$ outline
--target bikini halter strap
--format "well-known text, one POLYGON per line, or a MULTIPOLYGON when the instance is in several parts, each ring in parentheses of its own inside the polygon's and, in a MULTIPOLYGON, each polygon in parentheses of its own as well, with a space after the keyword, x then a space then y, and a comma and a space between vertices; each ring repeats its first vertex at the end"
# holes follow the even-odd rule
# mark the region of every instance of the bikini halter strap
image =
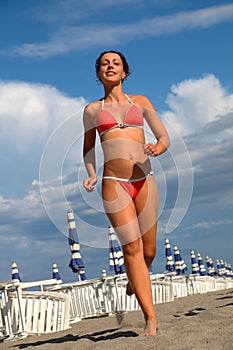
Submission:
MULTIPOLYGON (((125 96, 132 105, 133 103, 133 102, 127 94, 125 94, 125 96)), ((104 102, 105 104, 104 99, 104 97, 101 102, 102 106, 103 109, 104 106, 104 102)))

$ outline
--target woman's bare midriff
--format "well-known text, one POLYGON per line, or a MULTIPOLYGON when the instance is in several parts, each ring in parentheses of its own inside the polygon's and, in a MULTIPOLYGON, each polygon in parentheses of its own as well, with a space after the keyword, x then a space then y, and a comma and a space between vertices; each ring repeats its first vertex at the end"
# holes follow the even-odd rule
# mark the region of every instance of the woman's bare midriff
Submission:
POLYGON ((144 137, 142 137, 141 130, 132 130, 134 128, 128 128, 131 130, 122 130, 123 132, 113 130, 111 137, 105 138, 101 143, 104 154, 104 169, 103 176, 111 176, 120 178, 131 179, 137 179, 143 177, 148 174, 151 170, 151 166, 150 161, 148 157, 144 151, 144 137), (134 131, 135 137, 130 139, 128 133, 132 133, 134 131))

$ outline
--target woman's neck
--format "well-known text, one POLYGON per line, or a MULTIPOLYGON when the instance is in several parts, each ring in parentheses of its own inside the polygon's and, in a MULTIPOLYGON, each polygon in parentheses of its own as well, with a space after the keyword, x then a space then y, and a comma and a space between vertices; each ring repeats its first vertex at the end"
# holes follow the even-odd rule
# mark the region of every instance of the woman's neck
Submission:
POLYGON ((112 86, 110 87, 104 87, 105 94, 104 99, 110 102, 124 102, 126 98, 125 95, 125 94, 122 89, 122 86, 116 86, 112 87, 112 86))

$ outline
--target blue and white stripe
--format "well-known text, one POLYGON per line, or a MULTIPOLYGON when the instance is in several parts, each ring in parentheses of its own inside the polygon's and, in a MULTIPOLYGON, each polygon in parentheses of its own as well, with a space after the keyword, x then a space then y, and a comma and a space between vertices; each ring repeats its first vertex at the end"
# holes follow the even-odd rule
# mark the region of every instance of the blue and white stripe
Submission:
POLYGON ((59 273, 58 267, 56 263, 53 263, 52 268, 52 278, 55 279, 61 283, 62 283, 62 280, 59 273))
POLYGON ((12 262, 12 279, 16 279, 20 281, 21 283, 21 280, 17 265, 17 264, 16 262, 12 262))
POLYGON ((212 259, 208 256, 206 256, 206 263, 208 271, 208 275, 211 276, 217 275, 216 274, 214 266, 212 259))
POLYGON ((187 269, 187 267, 182 258, 179 250, 177 246, 174 246, 174 254, 175 266, 175 270, 177 275, 183 275, 187 269))
POLYGON ((71 260, 70 261, 69 266, 72 270, 74 273, 78 273, 79 278, 82 280, 86 280, 85 267, 82 257, 80 253, 80 246, 77 232, 76 227, 76 225, 73 212, 72 210, 68 210, 68 215, 67 213, 68 221, 68 240, 70 249, 72 256, 71 260))
POLYGON ((124 259, 121 247, 118 242, 114 229, 113 229, 110 225, 108 229, 109 231, 109 265, 110 271, 114 271, 116 275, 117 274, 125 273, 124 260, 124 259))
POLYGON ((196 274, 196 275, 200 274, 199 269, 198 263, 197 263, 195 254, 193 248, 191 251, 190 249, 191 264, 192 270, 192 274, 196 274))
POLYGON ((197 256, 198 263, 200 276, 201 275, 203 276, 206 275, 206 269, 204 265, 202 257, 200 253, 198 253, 197 256))
POLYGON ((173 260, 172 251, 170 244, 169 239, 166 238, 165 241, 165 249, 166 265, 166 270, 170 272, 176 271, 175 270, 175 265, 173 260))

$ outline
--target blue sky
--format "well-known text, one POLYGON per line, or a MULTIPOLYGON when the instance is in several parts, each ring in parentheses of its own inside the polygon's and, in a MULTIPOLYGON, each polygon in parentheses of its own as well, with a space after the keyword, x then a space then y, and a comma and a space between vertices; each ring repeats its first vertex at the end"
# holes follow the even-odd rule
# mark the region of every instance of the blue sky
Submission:
MULTIPOLYGON (((85 4, 74 0, 42 0, 38 3, 28 0, 0 2, 0 164, 0 281, 11 277, 11 261, 17 262, 21 278, 25 281, 51 278, 52 262, 57 262, 62 279, 67 282, 76 278, 68 267, 70 256, 67 240, 66 212, 71 207, 74 211, 88 278, 99 276, 102 268, 108 268, 108 222, 102 209, 99 186, 94 194, 86 194, 82 188, 82 181, 85 175, 82 159, 82 111, 85 104, 102 97, 102 88, 96 81, 94 66, 95 60, 101 51, 112 49, 122 51, 128 59, 132 73, 124 85, 125 92, 143 94, 149 97, 169 131, 172 141, 170 150, 156 161, 152 160, 160 192, 161 202, 158 233, 158 246, 154 272, 164 272, 165 265, 164 248, 164 238, 169 237, 171 245, 178 245, 186 264, 190 266, 190 249, 212 257, 214 261, 220 257, 232 265, 233 189, 233 164, 232 160, 233 142, 233 77, 232 73, 233 51, 233 1, 132 0, 106 1, 85 0, 85 4)), ((97 148, 98 172, 101 172, 102 154, 98 143, 97 148)), ((150 132, 146 129, 147 137, 151 138, 150 132)))

